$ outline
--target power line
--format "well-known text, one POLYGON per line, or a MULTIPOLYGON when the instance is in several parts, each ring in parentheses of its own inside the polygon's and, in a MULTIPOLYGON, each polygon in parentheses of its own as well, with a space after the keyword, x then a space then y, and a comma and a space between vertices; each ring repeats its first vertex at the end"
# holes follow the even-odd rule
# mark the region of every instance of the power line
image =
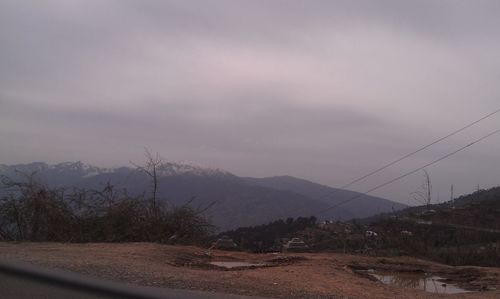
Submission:
MULTIPOLYGON (((317 199, 322 199, 333 195, 352 185, 369 177, 387 168, 424 150, 430 147, 435 144, 440 142, 459 133, 488 118, 500 112, 500 108, 488 114, 458 129, 442 137, 403 156, 376 169, 360 177, 355 179, 331 192, 328 192, 321 196, 314 198, 317 199)), ((335 208, 353 199, 349 198, 349 199, 329 208, 325 211, 335 208)), ((367 192, 356 195, 354 199, 355 199, 375 190, 370 190, 367 192)), ((304 209, 300 209, 299 211, 304 209)), ((381 188, 382 186, 378 187, 381 188)))
POLYGON ((417 172, 427 167, 437 163, 465 149, 499 132, 500 132, 500 128, 470 143, 431 162, 425 165, 395 178, 368 190, 368 191, 358 194, 348 199, 315 213, 315 215, 321 214, 332 209, 339 207, 339 206, 358 198, 383 187, 401 179, 417 172))
POLYGON ((470 123, 465 126, 454 131, 424 146, 401 157, 378 168, 360 177, 355 179, 344 185, 340 187, 336 190, 326 194, 316 199, 321 199, 332 195, 336 193, 342 191, 338 189, 344 189, 371 176, 385 169, 426 149, 437 143, 438 143, 461 132, 470 127, 496 114, 500 112, 500 108, 484 116, 477 120, 470 123))

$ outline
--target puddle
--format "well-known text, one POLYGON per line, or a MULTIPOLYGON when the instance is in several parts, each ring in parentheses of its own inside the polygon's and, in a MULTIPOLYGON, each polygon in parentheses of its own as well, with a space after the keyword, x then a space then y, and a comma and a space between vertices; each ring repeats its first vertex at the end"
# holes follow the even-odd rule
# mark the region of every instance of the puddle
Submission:
POLYGON ((455 294, 471 292, 452 284, 450 284, 442 277, 424 273, 380 273, 368 272, 368 274, 385 284, 394 285, 406 288, 411 288, 433 293, 444 294, 455 294))
POLYGON ((219 261, 220 262, 215 261, 214 262, 210 262, 211 265, 215 265, 216 266, 230 269, 232 268, 251 267, 260 267, 265 266, 267 265, 263 263, 259 263, 239 262, 232 262, 234 261, 229 262, 219 261))

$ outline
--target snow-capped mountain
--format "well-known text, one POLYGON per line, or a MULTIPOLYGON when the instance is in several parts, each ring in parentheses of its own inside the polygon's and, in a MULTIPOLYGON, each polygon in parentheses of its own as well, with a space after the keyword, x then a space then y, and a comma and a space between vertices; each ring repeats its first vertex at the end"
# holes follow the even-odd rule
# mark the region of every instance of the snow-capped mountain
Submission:
POLYGON ((184 175, 209 176, 232 176, 232 174, 226 171, 222 170, 218 168, 213 168, 205 167, 200 165, 179 163, 168 162, 163 164, 157 169, 158 175, 163 177, 167 176, 184 175))
POLYGON ((66 162, 55 164, 49 164, 42 162, 35 162, 27 164, 5 165, 0 165, 0 174, 8 176, 29 175, 33 174, 44 177, 49 176, 83 177, 87 177, 104 173, 108 173, 113 171, 112 169, 102 168, 87 164, 77 161, 79 162, 66 162))
MULTIPOLYGON (((136 168, 134 167, 104 168, 95 166, 78 161, 79 162, 66 162, 55 164, 49 164, 42 162, 35 162, 27 164, 8 165, 0 164, 0 174, 10 176, 22 173, 28 175, 35 173, 39 174, 43 173, 43 175, 41 176, 61 174, 65 176, 76 176, 86 178, 103 174, 109 174, 127 169, 132 172, 136 168)), ((206 176, 232 176, 232 174, 218 168, 214 168, 204 167, 200 165, 168 162, 164 162, 157 169, 157 175, 160 177, 183 175, 206 176)))
MULTIPOLYGON (((223 230, 242 226, 255 225, 278 219, 301 216, 309 216, 354 196, 360 193, 347 190, 341 190, 292 177, 242 178, 223 170, 184 163, 165 162, 157 168, 158 180, 158 197, 173 205, 182 205, 196 197, 196 206, 205 206, 216 201, 216 205, 209 212, 214 224, 223 230), (323 195, 333 193, 337 196, 329 198, 323 195)), ((145 173, 135 167, 102 168, 80 162, 68 162, 50 165, 42 162, 14 165, 0 165, 0 175, 5 175, 15 179, 23 179, 21 175, 35 173, 35 179, 51 187, 62 187, 69 188, 76 187, 92 190, 100 190, 108 183, 120 190, 126 189, 128 194, 134 196, 148 196, 151 189, 151 178, 145 173)), ((375 214, 399 209, 406 206, 385 199, 366 195, 362 197, 318 216, 328 219, 346 219, 371 216, 375 214)))

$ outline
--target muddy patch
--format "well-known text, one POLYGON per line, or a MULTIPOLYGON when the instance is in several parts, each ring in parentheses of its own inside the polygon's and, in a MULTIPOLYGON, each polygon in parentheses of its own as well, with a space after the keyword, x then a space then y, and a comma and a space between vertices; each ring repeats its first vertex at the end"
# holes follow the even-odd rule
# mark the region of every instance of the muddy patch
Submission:
POLYGON ((458 286, 457 284, 453 284, 450 279, 435 275, 426 273, 414 272, 389 272, 387 273, 374 271, 367 274, 372 276, 379 281, 385 284, 398 286, 399 287, 416 289, 432 293, 443 294, 456 294, 472 292, 472 290, 467 290, 458 286))
POLYGON ((307 261, 308 260, 306 257, 300 256, 279 256, 275 257, 266 261, 268 264, 273 265, 282 266, 295 264, 303 261, 307 261))
POLYGON ((240 261, 213 261, 208 264, 215 266, 227 269, 232 269, 238 268, 240 269, 249 268, 264 267, 269 265, 265 263, 255 263, 240 261))
POLYGON ((182 254, 176 254, 174 258, 167 263, 171 265, 178 267, 185 267, 206 268, 210 266, 207 266, 211 259, 209 256, 202 254, 198 254, 184 253, 182 254))
POLYGON ((184 253, 182 254, 176 254, 175 257, 170 260, 169 264, 178 267, 196 268, 200 269, 215 270, 240 270, 253 269, 257 268, 275 266, 275 263, 269 263, 266 261, 246 260, 224 255, 209 255, 201 253, 199 254, 184 253))
POLYGON ((396 262, 389 262, 383 259, 375 263, 364 264, 355 262, 349 265, 349 268, 355 273, 373 281, 379 281, 386 284, 404 288, 409 288, 426 291, 431 293, 452 294, 493 290, 497 280, 476 269, 470 268, 457 268, 445 267, 441 268, 434 266, 425 266, 421 264, 416 264, 396 262))
POLYGON ((228 270, 241 270, 268 267, 285 266, 297 263, 303 261, 308 259, 301 256, 278 256, 271 258, 266 258, 257 261, 255 260, 252 261, 235 259, 228 259, 227 258, 220 259, 214 256, 212 261, 208 263, 209 265, 219 267, 217 268, 228 270))

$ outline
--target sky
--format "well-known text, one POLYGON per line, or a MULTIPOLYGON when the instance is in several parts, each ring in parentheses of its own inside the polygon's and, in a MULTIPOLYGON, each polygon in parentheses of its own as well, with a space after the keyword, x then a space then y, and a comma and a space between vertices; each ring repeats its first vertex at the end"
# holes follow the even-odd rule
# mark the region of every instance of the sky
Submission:
MULTIPOLYGON (((247 1, 59 0, 0 0, 0 163, 11 164, 44 161, 51 163, 79 161, 107 167, 127 165, 143 160, 145 147, 173 162, 192 161, 198 164, 224 169, 241 176, 291 175, 338 187, 500 108, 500 1, 424 1, 292 1, 247 1)), ((477 187, 484 188, 500 185, 500 133, 426 169, 432 180, 434 201, 449 200, 451 183, 457 195, 473 192, 477 187)), ((349 188, 362 192, 447 154, 500 127, 499 113, 474 126, 349 188)), ((418 189, 424 178, 420 172, 378 190, 371 194, 408 204, 416 204, 410 194, 418 189)))

